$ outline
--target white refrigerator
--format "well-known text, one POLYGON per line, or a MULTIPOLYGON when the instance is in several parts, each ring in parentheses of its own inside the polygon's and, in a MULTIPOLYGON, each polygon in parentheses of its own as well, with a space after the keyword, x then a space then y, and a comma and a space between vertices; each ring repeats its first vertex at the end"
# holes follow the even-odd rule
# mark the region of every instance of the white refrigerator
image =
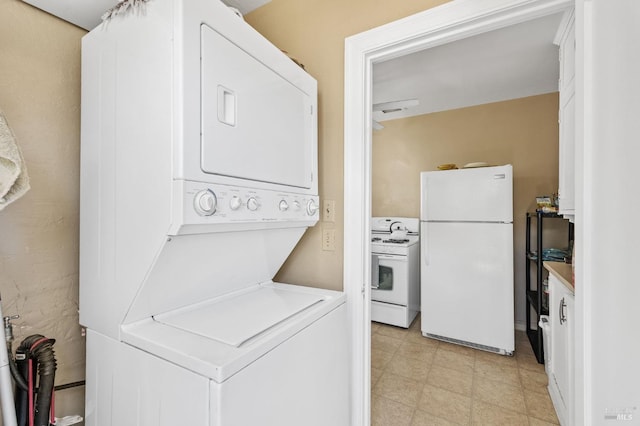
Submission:
POLYGON ((424 336, 511 356, 514 350, 513 199, 513 173, 510 165, 421 173, 421 329, 424 336))

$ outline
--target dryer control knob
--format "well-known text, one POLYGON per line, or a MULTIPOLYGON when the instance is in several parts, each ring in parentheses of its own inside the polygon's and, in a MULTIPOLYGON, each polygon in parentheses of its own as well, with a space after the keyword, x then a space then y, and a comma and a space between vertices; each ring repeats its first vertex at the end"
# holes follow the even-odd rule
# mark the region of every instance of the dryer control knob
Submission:
POLYGON ((234 195, 229 202, 229 206, 233 211, 238 210, 242 204, 242 201, 240 197, 234 195))
POLYGON ((256 198, 252 197, 247 200, 247 208, 251 211, 255 211, 259 208, 259 204, 256 198))
POLYGON ((279 204, 279 210, 285 212, 283 211, 287 211, 289 208, 289 206, 286 200, 281 200, 279 204))
POLYGON ((209 216, 214 214, 216 210, 217 204, 217 198, 214 192, 208 189, 199 191, 195 196, 194 201, 194 207, 197 213, 202 216, 209 216))
POLYGON ((314 200, 312 198, 307 204, 307 213, 310 217, 311 216, 315 215, 318 211, 318 206, 314 200))

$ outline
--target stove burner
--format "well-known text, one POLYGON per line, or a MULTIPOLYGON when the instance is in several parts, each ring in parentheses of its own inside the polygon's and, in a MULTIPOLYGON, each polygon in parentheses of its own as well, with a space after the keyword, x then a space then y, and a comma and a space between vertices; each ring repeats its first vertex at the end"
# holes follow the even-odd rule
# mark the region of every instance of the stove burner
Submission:
POLYGON ((409 242, 409 239, 387 239, 382 241, 384 243, 401 244, 409 242))

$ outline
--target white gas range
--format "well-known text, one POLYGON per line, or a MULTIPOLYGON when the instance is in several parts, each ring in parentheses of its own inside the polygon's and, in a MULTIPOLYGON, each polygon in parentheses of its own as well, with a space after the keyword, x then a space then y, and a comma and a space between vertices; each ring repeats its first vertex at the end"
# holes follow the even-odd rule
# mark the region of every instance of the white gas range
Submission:
POLYGON ((372 262, 371 317, 373 321, 385 323, 401 327, 408 328, 420 309, 419 237, 419 218, 389 217, 373 217, 372 222, 371 240, 372 262))

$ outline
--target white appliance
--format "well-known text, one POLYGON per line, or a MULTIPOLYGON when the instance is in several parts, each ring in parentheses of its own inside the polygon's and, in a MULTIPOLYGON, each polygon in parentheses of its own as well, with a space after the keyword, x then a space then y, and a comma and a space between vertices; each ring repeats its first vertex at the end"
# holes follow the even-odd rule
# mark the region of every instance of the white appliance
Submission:
POLYGON ((241 425, 347 425, 349 421, 349 359, 345 295, 339 292, 278 283, 271 280, 308 227, 318 221, 317 156, 317 82, 224 5, 216 0, 166 0, 143 3, 93 30, 83 38, 80 263, 80 320, 87 330, 86 424, 93 426, 154 425, 226 426, 241 425))
POLYGON ((372 275, 371 298, 371 320, 406 328, 409 327, 419 311, 420 305, 419 242, 419 220, 415 218, 389 217, 373 217, 371 227, 372 275))
POLYGON ((514 285, 513 262, 513 190, 512 165, 484 167, 421 173, 421 327, 422 335, 506 355, 512 355, 514 350, 514 285))

